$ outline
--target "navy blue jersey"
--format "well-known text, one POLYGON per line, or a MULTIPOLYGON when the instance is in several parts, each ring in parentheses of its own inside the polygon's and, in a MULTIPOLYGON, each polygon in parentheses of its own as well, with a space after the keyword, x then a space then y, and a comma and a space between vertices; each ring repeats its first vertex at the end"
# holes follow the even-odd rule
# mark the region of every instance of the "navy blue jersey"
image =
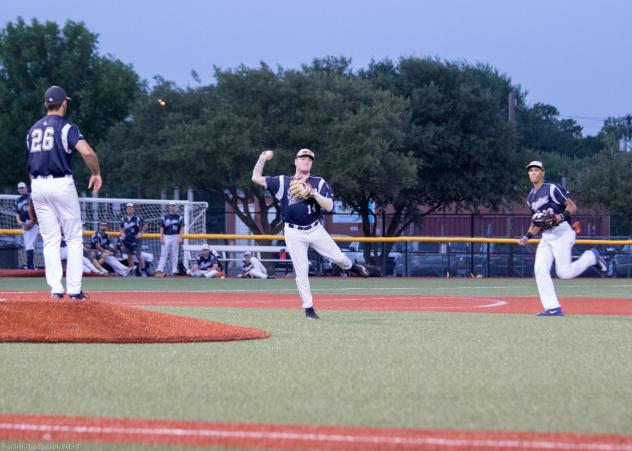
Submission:
POLYGON ((124 241, 129 243, 135 241, 138 233, 142 231, 144 224, 144 222, 142 218, 136 215, 132 216, 133 217, 124 216, 121 221, 121 225, 120 226, 124 231, 125 236, 124 241))
MULTIPOLYGON (((534 213, 547 211, 557 215, 562 214, 565 209, 565 201, 570 198, 570 194, 567 190, 556 184, 552 183, 545 183, 537 189, 533 188, 530 192, 527 199, 527 203, 529 207, 534 213)), ((570 217, 568 221, 570 224, 570 217)))
POLYGON ((161 227, 163 230, 165 235, 176 235, 180 233, 180 229, 184 224, 182 216, 178 214, 164 214, 161 219, 161 227))
POLYGON ((253 269, 254 269, 254 265, 252 263, 245 260, 244 259, 242 266, 242 271, 244 274, 247 273, 253 269))
POLYGON ((114 250, 111 246, 110 239, 107 234, 100 231, 98 231, 92 235, 91 240, 91 249, 97 249, 97 244, 99 244, 103 249, 108 250, 114 250))
POLYGON ((198 268, 205 271, 213 267, 217 262, 216 258, 213 254, 209 253, 207 257, 204 257, 201 253, 198 257, 198 268))
MULTIPOLYGON (((302 226, 310 225, 321 218, 321 206, 313 199, 301 200, 290 197, 289 192, 289 186, 292 176, 277 176, 275 177, 265 177, 266 183, 266 187, 271 194, 278 199, 281 205, 282 220, 287 223, 302 226)), ((310 176, 305 181, 316 189, 319 194, 325 197, 333 199, 333 191, 329 185, 323 178, 310 176)))
POLYGON ((28 193, 21 196, 16 200, 15 205, 15 211, 19 216, 21 221, 25 223, 28 219, 29 221, 28 207, 30 196, 28 193))
POLYGON ((27 156, 27 170, 34 177, 40 175, 45 176, 52 175, 57 176, 72 175, 72 154, 78 141, 85 139, 77 126, 60 116, 54 115, 48 115, 36 122, 30 129, 26 138, 27 156))

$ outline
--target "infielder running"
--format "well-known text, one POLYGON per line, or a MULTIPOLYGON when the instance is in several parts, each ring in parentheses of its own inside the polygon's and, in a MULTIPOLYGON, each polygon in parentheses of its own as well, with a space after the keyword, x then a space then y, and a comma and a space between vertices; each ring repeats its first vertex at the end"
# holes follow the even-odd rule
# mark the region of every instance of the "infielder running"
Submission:
POLYGON ((175 201, 170 201, 168 205, 168 213, 162 216, 160 228, 160 235, 161 251, 159 263, 154 277, 165 277, 164 269, 169 255, 171 255, 172 276, 178 273, 178 262, 179 244, 183 242, 184 224, 183 217, 177 213, 177 206, 175 201))
POLYGON ((72 300, 85 300, 86 298, 81 288, 83 269, 83 246, 81 213, 77 191, 73 180, 72 157, 74 149, 80 154, 91 172, 88 186, 95 195, 103 185, 97 156, 82 134, 77 126, 64 119, 68 106, 69 98, 63 88, 54 85, 45 91, 44 101, 48 114, 31 127, 26 137, 27 153, 27 169, 32 180, 32 193, 31 197, 43 240, 43 250, 47 283, 51 288, 52 299, 62 299, 65 291, 62 282, 62 267, 60 255, 61 233, 60 226, 64 230, 68 251, 66 274, 66 290, 72 300))
POLYGON ((529 240, 541 231, 542 237, 536 251, 534 270, 536 282, 542 304, 545 310, 537 315, 542 316, 565 316, 556 295, 550 272, 554 259, 556 266, 556 272, 559 278, 568 279, 576 277, 585 271, 589 266, 595 266, 599 271, 604 272, 608 269, 604 260, 596 248, 584 252, 578 260, 572 263, 572 255, 571 251, 576 239, 576 233, 570 226, 571 216, 577 212, 577 206, 570 197, 570 193, 556 184, 544 182, 545 171, 541 161, 532 161, 527 167, 529 177, 533 187, 528 196, 527 202, 534 214, 532 223, 528 230, 527 235, 518 240, 518 244, 526 246, 529 240))
POLYGON ((18 225, 22 227, 23 233, 24 248, 26 252, 26 265, 27 269, 35 269, 34 260, 34 253, 35 245, 39 231, 39 226, 32 221, 29 215, 29 205, 30 195, 28 192, 27 185, 23 182, 19 182, 17 186, 18 192, 20 196, 15 203, 16 220, 18 225))
POLYGON ((327 212, 333 211, 333 190, 322 177, 310 176, 315 153, 308 149, 300 149, 296 155, 294 163, 296 169, 294 177, 283 175, 272 177, 262 177, 265 162, 273 158, 273 152, 269 150, 262 152, 253 170, 252 181, 268 190, 281 204, 282 219, 285 223, 284 236, 296 275, 296 283, 307 319, 319 319, 313 307, 313 302, 308 275, 309 266, 308 257, 308 250, 310 246, 321 255, 329 259, 345 270, 350 270, 364 277, 368 277, 368 271, 363 266, 355 264, 342 252, 321 224, 321 209, 327 212))

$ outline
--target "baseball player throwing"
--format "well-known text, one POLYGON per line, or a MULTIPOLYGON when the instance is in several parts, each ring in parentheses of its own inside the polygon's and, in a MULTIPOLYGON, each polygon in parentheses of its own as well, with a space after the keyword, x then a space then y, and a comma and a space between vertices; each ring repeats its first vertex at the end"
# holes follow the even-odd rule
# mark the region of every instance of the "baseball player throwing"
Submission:
POLYGON ((364 277, 368 277, 368 271, 363 266, 355 264, 342 252, 321 224, 321 210, 330 213, 333 209, 333 191, 323 178, 310 175, 315 155, 310 149, 300 149, 296 155, 294 162, 296 170, 294 176, 283 175, 271 177, 262 176, 265 162, 273 158, 273 152, 269 150, 262 152, 253 170, 252 181, 265 188, 278 199, 281 205, 282 218, 285 223, 284 236, 295 270, 297 287, 307 319, 319 319, 314 309, 308 274, 309 267, 308 250, 310 246, 320 254, 329 259, 345 270, 350 270, 364 277))
POLYGON ((23 232, 24 248, 26 252, 26 261, 27 269, 35 269, 34 260, 34 252, 36 240, 39 233, 39 226, 32 221, 29 214, 29 207, 30 195, 28 192, 27 185, 23 182, 19 182, 17 186, 20 197, 16 200, 15 205, 16 218, 17 224, 23 228, 23 232))
POLYGON ((64 229, 68 252, 66 275, 66 290, 72 300, 86 300, 81 288, 83 268, 83 246, 81 213, 78 196, 73 178, 72 159, 73 151, 78 151, 91 172, 88 186, 95 195, 100 190, 102 183, 97 155, 87 142, 77 126, 64 119, 68 106, 69 99, 64 89, 58 86, 52 86, 45 93, 44 97, 47 115, 35 123, 30 129, 26 137, 27 151, 27 169, 32 180, 32 193, 31 197, 42 235, 46 277, 53 299, 61 299, 64 295, 64 288, 62 284, 62 267, 60 255, 61 233, 60 226, 64 229))
POLYGON ((177 274, 178 268, 178 258, 179 244, 183 242, 184 224, 183 217, 177 213, 177 206, 175 201, 170 201, 168 205, 168 213, 162 216, 161 220, 160 233, 161 251, 159 263, 154 277, 165 277, 164 270, 169 254, 171 257, 172 275, 177 274))
POLYGON ((545 171, 541 161, 532 161, 527 167, 529 177, 533 187, 528 196, 527 203, 534 213, 531 225, 526 236, 518 240, 518 244, 526 246, 529 240, 538 233, 542 231, 542 237, 536 252, 534 270, 537 287, 544 310, 537 316, 565 316, 556 295, 550 271, 554 260, 557 274, 561 279, 569 279, 578 276, 591 266, 595 266, 599 271, 604 272, 608 269, 604 260, 596 248, 584 252, 578 260, 572 263, 571 250, 576 240, 576 233, 570 226, 571 216, 577 212, 577 206, 570 197, 570 193, 556 184, 544 182, 545 171))

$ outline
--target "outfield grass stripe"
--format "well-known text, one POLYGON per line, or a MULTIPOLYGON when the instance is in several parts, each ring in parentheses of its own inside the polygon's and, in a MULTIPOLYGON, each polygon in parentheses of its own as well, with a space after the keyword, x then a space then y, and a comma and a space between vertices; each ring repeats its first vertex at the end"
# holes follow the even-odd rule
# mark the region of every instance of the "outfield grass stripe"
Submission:
MULTIPOLYGON (((16 434, 10 438, 15 439, 34 438, 28 433, 40 433, 43 441, 62 440, 67 438, 95 442, 107 442, 113 438, 119 442, 150 443, 174 443, 189 444, 188 437, 198 440, 211 439, 203 444, 218 444, 212 439, 231 439, 236 441, 227 443, 240 446, 245 441, 253 441, 260 447, 292 447, 292 449, 306 449, 314 445, 319 446, 335 445, 333 447, 361 446, 378 447, 387 446, 392 449, 429 446, 442 448, 523 449, 590 450, 601 451, 632 451, 632 444, 601 443, 594 441, 581 441, 581 437, 571 435, 565 438, 578 440, 573 442, 536 439, 539 434, 534 434, 534 439, 510 439, 450 438, 451 431, 411 431, 407 434, 349 433, 335 433, 323 431, 315 433, 300 432, 300 426, 288 427, 288 430, 274 431, 246 430, 265 427, 265 425, 246 425, 232 424, 233 429, 224 428, 220 425, 197 426, 193 425, 187 427, 141 426, 142 420, 129 420, 139 426, 108 426, 79 425, 55 419, 55 424, 42 424, 22 422, 0 422, 0 430, 12 431, 16 434), (159 437, 172 439, 167 441, 155 439, 159 437)), ((454 430, 453 435, 468 435, 466 433, 454 430)), ((469 432, 473 435, 483 435, 487 432, 469 432)), ((500 433, 490 432, 492 436, 500 433)), ((336 429, 345 430, 341 427, 336 429)))

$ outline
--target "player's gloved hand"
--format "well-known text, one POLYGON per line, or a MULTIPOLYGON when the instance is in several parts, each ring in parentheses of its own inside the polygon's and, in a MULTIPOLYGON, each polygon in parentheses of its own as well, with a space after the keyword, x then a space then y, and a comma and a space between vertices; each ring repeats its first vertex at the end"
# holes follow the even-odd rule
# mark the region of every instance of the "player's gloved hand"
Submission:
POLYGON ((546 211, 544 212, 539 212, 535 213, 532 217, 532 224, 537 227, 543 230, 547 230, 557 225, 559 221, 555 214, 550 212, 546 211))
POLYGON ((29 221, 31 222, 31 226, 28 230, 35 224, 38 224, 38 220, 34 207, 32 200, 33 199, 30 199, 28 205, 28 209, 29 221))
POLYGON ((299 179, 293 178, 290 182, 289 188, 289 192, 290 196, 296 199, 305 200, 310 197, 312 188, 309 184, 304 181, 299 179))

